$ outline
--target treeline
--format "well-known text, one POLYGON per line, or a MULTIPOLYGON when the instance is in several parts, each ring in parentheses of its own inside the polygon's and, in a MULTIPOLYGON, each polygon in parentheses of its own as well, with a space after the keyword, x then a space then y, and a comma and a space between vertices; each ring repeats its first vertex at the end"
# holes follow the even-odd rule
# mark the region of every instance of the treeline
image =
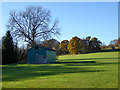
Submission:
POLYGON ((67 40, 63 40, 59 45, 59 49, 58 53, 61 54, 69 54, 67 53, 72 54, 78 54, 82 53, 93 52, 100 51, 101 50, 100 45, 101 45, 101 41, 99 40, 97 40, 99 39, 95 37, 91 38, 91 36, 89 36, 84 39, 80 39, 80 38, 76 36, 74 37, 69 41, 67 40))
POLYGON ((91 36, 88 36, 84 39, 80 39, 80 38, 76 36, 74 37, 69 41, 68 40, 64 40, 60 42, 58 42, 58 41, 54 39, 46 40, 41 43, 42 46, 50 48, 56 50, 57 54, 57 55, 68 54, 75 54, 84 53, 93 52, 100 51, 101 50, 100 45, 101 47, 101 41, 97 38, 95 37, 91 38, 91 36))
POLYGON ((117 39, 111 40, 109 44, 110 45, 104 45, 106 44, 101 45, 101 49, 110 48, 115 49, 115 47, 120 47, 120 37, 117 39))
POLYGON ((80 39, 80 38, 76 36, 74 37, 69 41, 68 40, 64 40, 60 42, 56 41, 58 40, 52 39, 43 41, 41 44, 43 46, 56 50, 57 55, 72 54, 83 54, 91 52, 97 52, 105 49, 106 48, 110 48, 114 50, 116 48, 114 47, 119 47, 120 45, 120 37, 117 39, 112 40, 109 45, 106 45, 99 40, 99 39, 95 37, 91 38, 91 36, 87 36, 86 38, 82 39, 80 39))

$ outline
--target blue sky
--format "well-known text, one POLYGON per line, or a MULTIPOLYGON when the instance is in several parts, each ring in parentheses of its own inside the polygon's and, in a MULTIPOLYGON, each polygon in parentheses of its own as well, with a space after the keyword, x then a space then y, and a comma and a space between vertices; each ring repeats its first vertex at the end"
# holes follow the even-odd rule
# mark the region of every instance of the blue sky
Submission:
POLYGON ((58 18, 60 27, 61 27, 61 36, 60 34, 59 38, 55 37, 53 37, 59 41, 65 40, 70 40, 73 36, 77 36, 82 39, 88 36, 95 37, 96 37, 103 42, 108 45, 111 40, 118 38, 118 3, 116 2, 35 2, 25 2, 22 3, 18 2, 5 2, 3 3, 2 4, 2 35, 5 35, 6 30, 7 30, 5 26, 9 17, 9 12, 12 10, 24 10, 24 8, 30 5, 37 6, 43 6, 43 8, 45 8, 51 11, 52 17, 53 22, 54 20, 54 19, 58 18))

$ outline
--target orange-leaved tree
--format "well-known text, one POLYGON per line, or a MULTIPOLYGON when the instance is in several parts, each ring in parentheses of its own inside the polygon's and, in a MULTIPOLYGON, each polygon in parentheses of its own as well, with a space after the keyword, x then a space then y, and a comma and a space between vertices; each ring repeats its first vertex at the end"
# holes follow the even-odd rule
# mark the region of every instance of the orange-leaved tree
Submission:
POLYGON ((68 45, 68 49, 71 54, 78 54, 80 50, 81 46, 81 41, 80 43, 81 39, 76 36, 74 37, 70 40, 70 41, 68 45))
POLYGON ((66 54, 64 53, 68 53, 68 46, 67 48, 69 41, 67 40, 63 40, 59 45, 59 50, 62 52, 60 53, 66 54))

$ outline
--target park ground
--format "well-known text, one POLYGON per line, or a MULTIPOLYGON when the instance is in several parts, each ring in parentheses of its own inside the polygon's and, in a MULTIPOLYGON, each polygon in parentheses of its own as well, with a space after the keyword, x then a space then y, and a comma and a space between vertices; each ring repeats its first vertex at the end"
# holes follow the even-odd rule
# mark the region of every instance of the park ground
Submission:
POLYGON ((5 88, 118 88, 118 51, 108 51, 106 52, 101 52, 84 54, 72 55, 65 55, 59 56, 59 57, 56 64, 19 64, 3 65, 2 68, 2 87, 5 88))

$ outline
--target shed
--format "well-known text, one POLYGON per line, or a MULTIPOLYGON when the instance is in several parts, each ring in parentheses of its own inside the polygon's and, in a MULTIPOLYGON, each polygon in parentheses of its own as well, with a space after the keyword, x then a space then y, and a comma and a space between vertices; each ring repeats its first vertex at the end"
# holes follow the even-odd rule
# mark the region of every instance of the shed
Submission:
POLYGON ((56 51, 49 48, 48 48, 41 46, 37 46, 33 47, 27 50, 27 63, 30 64, 36 64, 49 63, 56 62, 56 51))

